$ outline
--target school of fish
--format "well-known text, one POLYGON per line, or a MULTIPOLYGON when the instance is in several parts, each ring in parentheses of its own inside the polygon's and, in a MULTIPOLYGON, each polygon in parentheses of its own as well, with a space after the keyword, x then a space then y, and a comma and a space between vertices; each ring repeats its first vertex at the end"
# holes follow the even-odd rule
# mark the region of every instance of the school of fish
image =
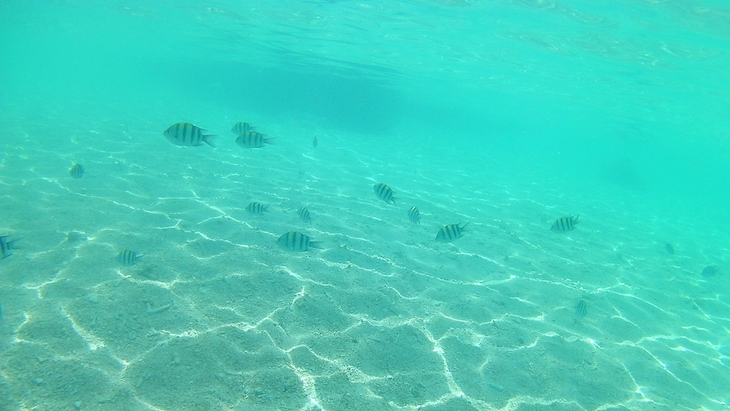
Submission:
MULTIPOLYGON (((215 140, 218 136, 204 133, 206 130, 187 122, 179 122, 171 125, 162 133, 171 143, 180 146, 199 146, 208 145, 215 148, 215 140)), ((246 149, 263 148, 274 143, 274 139, 256 131, 254 126, 247 122, 237 122, 230 131, 236 135, 235 144, 246 149)), ((280 236, 276 242, 283 249, 295 252, 303 252, 323 248, 320 242, 314 241, 312 237, 299 231, 290 231, 280 236)), ((440 242, 452 242, 463 237, 470 222, 443 224, 436 232, 435 241, 440 242)), ((561 233, 573 232, 580 221, 579 215, 558 217, 550 227, 551 231, 561 233)), ((395 192, 387 183, 378 183, 373 186, 376 197, 389 205, 398 206, 395 192)), ((143 255, 132 250, 124 249, 117 254, 116 260, 120 265, 129 267, 143 261, 143 255)), ((1 235, 0 240, 0 260, 10 257, 17 248, 17 238, 13 239, 7 235, 1 235)), ((245 206, 245 210, 254 215, 263 216, 269 209, 269 205, 254 201, 245 206)), ((421 225, 421 212, 417 206, 411 206, 406 213, 408 220, 417 225, 421 225)), ((75 162, 68 172, 73 179, 80 179, 85 175, 86 167, 75 162)), ((311 224, 312 216, 309 207, 305 205, 298 209, 297 214, 304 223, 311 224)), ((583 318, 587 312, 587 303, 583 300, 579 300, 575 307, 576 317, 583 318)), ((707 265, 700 272, 703 277, 713 277, 720 271, 717 266, 707 265)), ((672 255, 676 252, 674 246, 668 242, 663 245, 667 253, 672 255)), ((312 140, 312 148, 318 147, 318 139, 315 135, 312 140)))

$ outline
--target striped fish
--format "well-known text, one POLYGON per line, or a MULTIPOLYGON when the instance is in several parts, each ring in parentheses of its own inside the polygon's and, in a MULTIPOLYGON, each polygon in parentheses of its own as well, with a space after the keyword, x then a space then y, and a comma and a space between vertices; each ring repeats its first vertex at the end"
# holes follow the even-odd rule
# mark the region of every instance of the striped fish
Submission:
POLYGON ((74 179, 78 179, 82 178, 85 172, 85 170, 84 166, 77 163, 72 166, 70 170, 70 174, 74 179))
POLYGON ((579 215, 574 217, 573 216, 563 217, 560 218, 555 221, 551 228, 552 231, 557 232, 564 232, 571 231, 575 229, 575 225, 579 223, 578 218, 579 220, 579 215))
POLYGON ((277 244, 281 247, 287 250, 292 251, 297 251, 301 252, 309 250, 311 248, 320 248, 317 242, 312 241, 311 237, 299 232, 292 232, 287 233, 283 235, 277 240, 277 244))
POLYGON ((707 266, 702 270, 701 275, 707 277, 711 277, 717 274, 719 270, 717 266, 707 266))
POLYGON ((410 220, 411 221, 416 224, 420 224, 420 212, 416 206, 413 206, 408 212, 408 216, 410 220))
POLYGON ((168 140, 174 144, 182 146, 200 146, 204 143, 214 147, 213 140, 218 136, 202 134, 205 130, 188 123, 181 122, 172 125, 164 131, 164 135, 168 140))
POLYGON ((441 228, 437 234, 436 239, 438 241, 445 242, 449 242, 462 237, 464 234, 464 228, 470 223, 466 223, 462 225, 458 224, 454 224, 446 225, 441 228))
POLYGON ((395 205, 396 203, 393 190, 386 184, 382 183, 374 185, 374 190, 378 198, 386 202, 387 203, 391 203, 395 205))
POLYGON ((253 214, 260 215, 261 215, 268 210, 269 206, 258 202, 251 202, 246 208, 247 211, 253 214))
POLYGON ((143 255, 130 250, 123 250, 117 255, 116 260, 118 263, 124 266, 131 266, 142 260, 143 255))
POLYGON ((586 316, 587 312, 587 305, 585 301, 581 299, 578 302, 574 308, 576 316, 580 318, 582 318, 586 316))
POLYGON ((234 134, 239 135, 249 131, 251 131, 255 128, 249 123, 245 122, 239 122, 235 124, 231 130, 234 134))
POLYGON ((670 243, 665 243, 665 250, 670 254, 675 254, 675 250, 672 244, 670 243))
POLYGON ((262 134, 255 131, 248 131, 238 136, 235 142, 240 146, 246 148, 262 148, 266 144, 273 144, 274 140, 273 138, 269 138, 262 134))
POLYGON ((14 243, 20 239, 9 240, 9 236, 0 236, 0 253, 1 251, 0 260, 8 257, 12 254, 11 250, 16 249, 14 243))
POLYGON ((298 210, 298 214, 301 219, 305 222, 307 223, 311 223, 311 216, 307 206, 303 206, 298 210))

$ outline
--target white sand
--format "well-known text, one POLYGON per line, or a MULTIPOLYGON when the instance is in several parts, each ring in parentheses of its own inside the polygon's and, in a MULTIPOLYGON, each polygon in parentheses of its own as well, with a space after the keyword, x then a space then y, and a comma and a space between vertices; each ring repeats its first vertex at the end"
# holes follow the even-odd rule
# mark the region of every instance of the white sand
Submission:
POLYGON ((0 263, 0 409, 282 409, 373 410, 396 409, 452 410, 487 409, 719 409, 730 403, 728 278, 718 228, 689 214, 661 215, 641 200, 610 186, 576 187, 492 158, 480 166, 474 153, 444 150, 440 161, 419 155, 418 137, 346 135, 305 122, 240 118, 230 113, 192 119, 156 114, 153 120, 76 116, 70 111, 32 116, 15 107, 2 110, 4 135, 0 165, 2 233, 22 238, 22 248, 0 263), (220 135, 218 147, 174 147, 160 133, 175 121, 191 121, 220 135), (276 145, 249 151, 235 145, 230 126, 247 119, 276 139, 276 145), (290 254, 276 247, 276 238, 290 230, 302 231, 322 243, 323 249, 290 254), (471 221, 463 238, 448 244, 433 241, 440 225, 471 221), (553 234, 548 228, 557 217, 579 213, 582 221, 574 232, 553 234), (396 207, 376 199, 372 186, 381 181, 392 186, 399 200, 396 207), (146 255, 136 266, 120 267, 114 258, 124 248, 146 255), (272 206, 264 216, 252 216, 243 209, 252 200, 272 206), (416 204, 424 215, 420 227, 407 220, 407 210, 416 204), (86 176, 74 181, 67 172, 75 161, 86 166, 86 176), (720 275, 706 279, 699 274, 707 264, 721 265, 720 275), (312 224, 301 222, 295 211, 304 204, 310 206, 312 224), (578 319, 573 309, 579 298, 587 301, 587 316, 578 319), (674 243, 676 255, 665 252, 664 242, 674 243), (319 137, 319 147, 311 148, 312 136, 319 137))

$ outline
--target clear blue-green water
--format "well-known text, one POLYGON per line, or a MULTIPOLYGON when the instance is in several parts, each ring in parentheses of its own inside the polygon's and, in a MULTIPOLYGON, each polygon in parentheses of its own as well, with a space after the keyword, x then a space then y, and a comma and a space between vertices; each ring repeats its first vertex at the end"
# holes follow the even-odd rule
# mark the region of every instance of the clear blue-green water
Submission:
POLYGON ((0 409, 7 410, 584 410, 720 410, 730 405, 730 116, 730 7, 721 1, 552 1, 548 0, 296 1, 57 1, 0 2, 0 234, 14 241, 0 265, 0 409), (218 136, 215 148, 175 146, 161 133, 176 122, 190 122, 218 136), (258 150, 238 147, 231 126, 246 120, 276 142, 258 150), (298 253, 277 247, 278 237, 297 230, 319 242, 321 248, 298 253), (446 243, 434 240, 440 226, 468 223, 462 238, 446 243), (373 185, 388 183, 396 194, 395 206, 376 198, 373 185), (557 218, 579 215, 579 222, 571 232, 550 231, 557 218), (144 255, 135 265, 119 264, 117 254, 128 249, 144 255), (244 210, 254 200, 270 206, 262 216, 244 210), (406 217, 412 205, 421 209, 420 226, 406 217), (82 179, 68 173, 75 162, 85 166, 82 179), (313 217, 304 223, 296 211, 306 204, 313 217))

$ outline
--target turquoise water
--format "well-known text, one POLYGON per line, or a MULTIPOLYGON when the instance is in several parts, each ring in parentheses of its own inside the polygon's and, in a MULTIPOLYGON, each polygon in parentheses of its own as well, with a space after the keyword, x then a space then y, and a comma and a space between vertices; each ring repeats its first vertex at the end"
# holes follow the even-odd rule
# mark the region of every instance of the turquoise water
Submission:
POLYGON ((445 0, 352 2, 348 1, 87 2, 58 0, 0 2, 0 148, 0 234, 16 241, 0 264, 0 409, 69 410, 354 410, 727 409, 730 403, 730 215, 730 120, 729 116, 730 8, 720 1, 493 1, 445 0), (218 136, 216 148, 175 146, 161 134, 176 122, 190 122, 218 136), (239 148, 230 129, 238 121, 247 121, 276 142, 261 149, 239 148), (319 242, 322 247, 297 254, 277 247, 278 237, 297 230, 319 242), (463 237, 447 243, 434 240, 442 225, 468 223, 463 237), (574 231, 554 232, 550 228, 558 218, 581 215, 574 231), (396 205, 377 199, 373 185, 386 182, 395 192, 396 205), (144 255, 135 265, 120 265, 116 256, 124 249, 144 255), (244 209, 255 200, 270 207, 262 216, 244 209), (410 222, 406 213, 413 205, 421 209, 421 225, 410 222), (313 217, 308 225, 296 211, 306 204, 313 217), (74 179, 68 171, 78 162, 86 174, 74 179), (715 275, 702 275, 706 266, 718 267, 715 275))

